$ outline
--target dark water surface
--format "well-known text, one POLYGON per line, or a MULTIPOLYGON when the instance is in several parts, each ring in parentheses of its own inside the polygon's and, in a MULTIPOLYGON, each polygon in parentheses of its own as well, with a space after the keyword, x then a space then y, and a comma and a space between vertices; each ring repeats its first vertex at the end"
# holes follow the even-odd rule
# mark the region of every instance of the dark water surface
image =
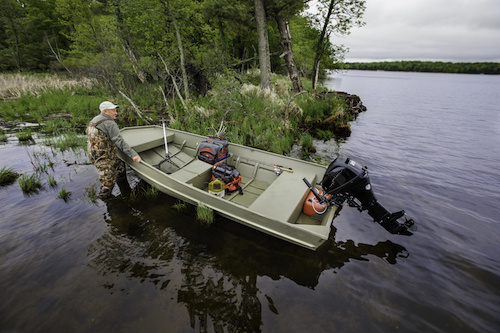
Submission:
MULTIPOLYGON (((500 76, 370 72, 352 72, 334 75, 329 82, 330 88, 360 95, 368 109, 352 125, 352 136, 343 143, 317 142, 317 148, 326 159, 333 159, 338 153, 346 154, 368 165, 374 190, 380 202, 390 210, 403 209, 418 222, 419 231, 413 237, 393 236, 372 222, 368 215, 346 206, 335 221, 331 240, 323 251, 310 253, 217 217, 214 225, 206 227, 197 222, 192 206, 180 212, 172 207, 177 201, 162 194, 158 199, 116 200, 92 203, 86 197, 85 188, 97 182, 97 171, 87 164, 84 152, 56 153, 44 145, 22 146, 13 138, 0 146, 0 167, 11 167, 20 172, 33 173, 32 162, 51 160, 55 167, 41 174, 45 186, 36 194, 25 196, 16 183, 0 188, 0 332, 190 332, 194 331, 223 332, 497 332, 500 327, 500 252, 499 191, 500 139, 500 76), (73 193, 67 202, 55 197, 63 185, 73 193), (47 174, 54 175, 59 184, 55 189, 47 185, 47 174), (65 160, 79 162, 67 167, 65 160)), ((129 178, 135 187, 137 179, 131 174, 129 178)))

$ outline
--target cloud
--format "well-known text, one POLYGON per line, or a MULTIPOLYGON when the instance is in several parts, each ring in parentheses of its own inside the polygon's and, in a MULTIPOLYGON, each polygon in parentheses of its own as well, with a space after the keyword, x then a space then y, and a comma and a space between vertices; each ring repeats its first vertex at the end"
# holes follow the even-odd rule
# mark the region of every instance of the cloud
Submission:
POLYGON ((346 56, 346 61, 408 60, 457 61, 491 61, 500 62, 500 1, 496 0, 366 0, 367 7, 364 18, 366 26, 359 28, 354 28, 349 36, 332 38, 332 42, 336 44, 343 44, 351 50, 346 56))

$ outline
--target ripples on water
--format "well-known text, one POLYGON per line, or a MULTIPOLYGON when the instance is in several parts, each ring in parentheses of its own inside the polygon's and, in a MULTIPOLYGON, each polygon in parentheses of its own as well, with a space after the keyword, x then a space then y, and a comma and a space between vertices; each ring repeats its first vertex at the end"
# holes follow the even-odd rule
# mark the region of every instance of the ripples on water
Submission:
MULTIPOLYGON (((499 327, 499 250, 498 200, 499 124, 499 77, 371 72, 352 72, 334 76, 330 83, 332 88, 360 95, 368 110, 352 123, 352 136, 343 143, 317 142, 317 149, 329 160, 341 152, 368 165, 376 195, 382 204, 391 210, 405 209, 418 223, 420 229, 413 237, 393 236, 372 222, 367 214, 345 206, 335 223, 331 241, 318 254, 302 250, 220 218, 209 228, 196 222, 192 206, 180 211, 172 208, 176 200, 163 195, 154 200, 90 202, 85 198, 85 187, 98 180, 95 169, 84 165, 65 166, 64 159, 86 161, 83 153, 51 156, 59 186, 67 186, 72 195, 68 203, 55 198, 58 190, 46 186, 37 194, 25 197, 16 184, 0 188, 1 211, 0 218, 0 331, 41 332, 136 331, 283 332, 370 332, 411 331, 415 332, 494 331, 499 327)), ((22 172, 32 172, 29 156, 31 150, 47 149, 42 146, 20 146, 11 141, 0 148, 3 164, 22 172)), ((129 174, 134 186, 138 179, 129 174)))

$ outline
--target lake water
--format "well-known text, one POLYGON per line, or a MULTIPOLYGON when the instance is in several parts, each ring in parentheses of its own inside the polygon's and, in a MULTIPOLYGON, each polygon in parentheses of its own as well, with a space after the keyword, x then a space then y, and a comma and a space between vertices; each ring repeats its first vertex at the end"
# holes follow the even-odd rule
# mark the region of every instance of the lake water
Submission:
MULTIPOLYGON (((343 142, 315 142, 318 152, 328 161, 340 154, 348 155, 368 166, 373 187, 380 202, 391 211, 403 209, 418 223, 418 231, 411 237, 392 235, 372 222, 368 215, 346 206, 335 221, 331 239, 323 251, 311 253, 240 226, 220 217, 208 228, 195 220, 195 210, 191 207, 181 210, 174 209, 175 199, 162 195, 156 199, 139 198, 133 201, 116 200, 92 203, 87 199, 86 188, 97 183, 97 171, 87 164, 84 152, 59 153, 41 145, 20 145, 14 137, 0 147, 0 167, 11 167, 20 172, 33 173, 33 164, 49 160, 55 164, 41 175, 45 186, 37 193, 26 197, 16 183, 0 188, 0 332, 139 332, 261 332, 497 332, 500 328, 500 224, 498 204, 500 200, 500 76, 373 72, 352 71, 332 75, 327 83, 331 89, 359 95, 368 110, 351 123, 352 135, 343 142), (73 193, 67 202, 55 197, 63 185, 73 193), (48 174, 55 176, 58 185, 51 189, 46 180, 48 174)), ((138 179, 130 174, 130 182, 136 187, 138 179)))

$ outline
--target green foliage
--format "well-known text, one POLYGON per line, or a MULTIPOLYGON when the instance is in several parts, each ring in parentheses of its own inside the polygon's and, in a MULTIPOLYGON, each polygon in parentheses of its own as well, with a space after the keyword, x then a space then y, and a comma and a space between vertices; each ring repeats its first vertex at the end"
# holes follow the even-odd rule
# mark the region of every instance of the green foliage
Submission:
POLYGON ((29 141, 33 141, 32 133, 31 129, 27 128, 28 129, 23 129, 17 132, 16 135, 19 141, 24 142, 29 141))
POLYGON ((487 62, 475 63, 463 63, 440 62, 418 61, 395 61, 393 62, 381 62, 359 63, 350 63, 346 64, 348 69, 367 70, 401 71, 412 72, 424 72, 447 73, 479 74, 500 74, 500 63, 487 62))
POLYGON ((206 206, 204 203, 200 202, 197 207, 196 212, 197 210, 197 219, 206 225, 211 225, 213 222, 215 217, 213 216, 215 215, 213 210, 206 206))
POLYGON ((63 134, 59 136, 48 138, 47 137, 44 141, 45 144, 61 151, 64 151, 72 149, 82 149, 86 148, 86 138, 84 135, 74 132, 68 132, 70 133, 63 134))
POLYGON ((19 176, 19 174, 15 172, 13 168, 2 167, 0 170, 0 186, 4 186, 10 184, 12 184, 19 176))
POLYGON ((89 186, 87 186, 85 190, 87 194, 87 196, 91 202, 95 202, 96 201, 98 197, 98 193, 97 192, 94 184, 89 184, 89 186))
POLYGON ((18 183, 24 194, 32 194, 38 192, 38 191, 42 186, 40 178, 35 175, 36 174, 32 174, 29 176, 25 174, 24 174, 18 179, 18 183))
POLYGON ((67 188, 63 186, 58 193, 57 198, 62 199, 65 201, 67 201, 71 195, 72 193, 66 189, 67 188))
POLYGON ((55 187, 57 186, 57 182, 54 176, 52 175, 48 175, 47 180, 48 185, 51 187, 55 187))
POLYGON ((187 208, 187 204, 185 202, 181 201, 177 201, 172 207, 176 210, 178 211, 182 211, 186 209, 187 208))

